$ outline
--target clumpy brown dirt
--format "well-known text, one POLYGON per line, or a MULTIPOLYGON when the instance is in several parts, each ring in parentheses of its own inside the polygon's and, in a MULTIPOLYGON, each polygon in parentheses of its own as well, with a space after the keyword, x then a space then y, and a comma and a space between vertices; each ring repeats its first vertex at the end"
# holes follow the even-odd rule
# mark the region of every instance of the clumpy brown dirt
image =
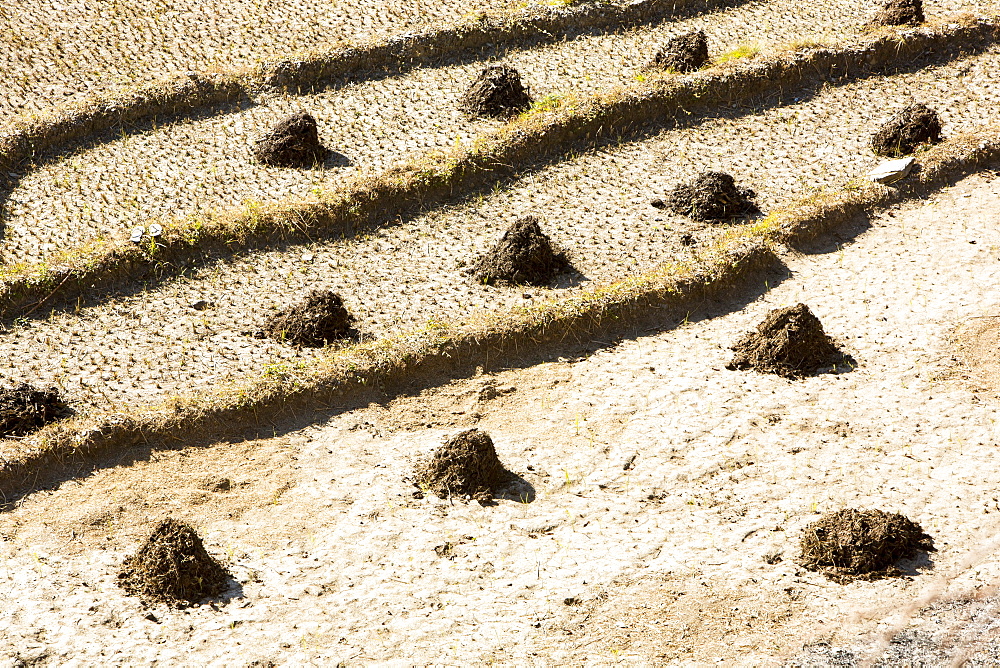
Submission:
POLYGON ((707 39, 704 32, 700 30, 696 30, 675 37, 669 40, 665 46, 658 51, 651 62, 652 66, 684 73, 695 71, 707 63, 708 59, 708 48, 707 39))
POLYGON ((811 570, 823 572, 829 579, 842 583, 858 579, 870 580, 901 574, 893 565, 898 559, 911 558, 920 550, 935 551, 933 540, 919 525, 902 515, 878 510, 857 510, 849 508, 827 514, 815 522, 805 527, 800 543, 802 565, 811 570))
POLYGON ((564 254, 555 251, 548 236, 542 232, 537 218, 530 216, 515 222, 494 247, 476 262, 472 269, 473 276, 479 281, 485 284, 497 283, 543 285, 551 281, 555 276, 569 268, 569 263, 564 254))
POLYGON ((134 556, 126 558, 118 575, 118 584, 130 595, 138 596, 148 603, 165 603, 174 607, 183 607, 194 604, 205 598, 218 595, 224 591, 230 575, 204 548, 201 538, 189 525, 167 518, 160 523, 134 556))
POLYGON ((916 103, 907 107, 895 116, 873 136, 871 143, 872 151, 878 155, 893 157, 898 157, 910 154, 919 146, 925 144, 936 144, 942 142, 940 121, 937 112, 923 104, 916 103))
POLYGON ((21 383, 13 387, 0 390, 0 437, 13 436, 23 436, 36 430, 48 423, 67 416, 70 412, 68 407, 55 389, 38 389, 26 383, 21 383))
POLYGON ((773 373, 790 379, 799 378, 836 364, 845 358, 824 330, 821 323, 805 304, 799 304, 770 311, 756 329, 747 333, 731 348, 737 353, 726 368, 731 370, 744 369, 753 369, 763 373, 773 373))
POLYGON ((430 459, 419 467, 416 473, 416 484, 427 488, 440 498, 467 497, 483 502, 491 501, 496 490, 510 480, 512 475, 499 460, 492 440, 487 433, 474 428, 453 436, 434 452, 430 459))
POLYGON ((667 208, 675 213, 703 222, 718 222, 741 217, 760 215, 760 210, 753 201, 756 196, 753 190, 737 186, 732 176, 726 173, 709 171, 701 174, 691 182, 677 185, 667 194, 664 200, 654 200, 653 205, 659 208, 667 208))
POLYGON ((354 337, 357 333, 353 327, 354 319, 337 293, 327 290, 313 290, 303 301, 278 312, 269 319, 265 326, 264 333, 277 340, 297 346, 308 347, 323 347, 336 340, 354 337))
POLYGON ((885 26, 918 25, 926 21, 923 11, 922 0, 888 0, 870 22, 874 26, 885 26))
POLYGON ((254 156, 260 163, 272 166, 305 168, 314 166, 323 162, 331 152, 319 141, 317 122, 313 116, 302 111, 291 115, 276 125, 272 131, 257 141, 254 150, 254 156))
POLYGON ((480 116, 496 118, 503 118, 528 109, 532 102, 528 89, 522 83, 520 75, 516 69, 508 65, 492 64, 484 69, 463 96, 459 107, 470 116, 480 116))

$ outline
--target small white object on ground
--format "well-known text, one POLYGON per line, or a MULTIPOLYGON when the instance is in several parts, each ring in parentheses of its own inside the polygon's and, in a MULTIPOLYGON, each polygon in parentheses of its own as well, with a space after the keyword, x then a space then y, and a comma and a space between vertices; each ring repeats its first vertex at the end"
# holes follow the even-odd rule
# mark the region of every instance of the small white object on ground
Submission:
POLYGON ((877 183, 886 184, 890 184, 903 178, 909 174, 916 161, 912 156, 900 159, 884 162, 879 165, 867 175, 870 180, 877 183))
POLYGON ((130 241, 134 243, 139 243, 142 237, 145 232, 145 227, 139 226, 132 229, 130 235, 130 241))
POLYGON ((162 226, 158 224, 152 224, 149 228, 148 232, 150 236, 155 237, 159 237, 162 233, 162 226))

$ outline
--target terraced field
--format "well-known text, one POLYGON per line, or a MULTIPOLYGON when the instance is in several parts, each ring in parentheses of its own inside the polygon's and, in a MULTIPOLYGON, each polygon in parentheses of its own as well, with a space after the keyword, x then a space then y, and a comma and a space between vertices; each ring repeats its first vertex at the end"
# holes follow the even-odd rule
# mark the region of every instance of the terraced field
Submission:
MULTIPOLYGON (((847 240, 882 211, 996 166, 1000 137, 993 115, 1000 96, 1000 22, 995 1, 928 2, 924 25, 873 28, 867 23, 878 8, 850 2, 634 2, 328 4, 243 3, 225 8, 142 2, 134 5, 21 3, 2 12, 6 120, 0 145, 3 172, 0 289, 4 328, 0 378, 57 389, 75 414, 35 433, 1 442, 0 492, 11 502, 0 526, 0 548, 18 565, 45 514, 90 470, 107 469, 85 485, 127 485, 133 458, 150 459, 148 475, 157 476, 157 451, 181 447, 194 466, 229 466, 217 442, 244 442, 241 452, 283 453, 259 475, 241 471, 258 532, 286 489, 303 483, 291 462, 305 446, 297 434, 331 417, 361 425, 353 409, 494 371, 535 365, 624 338, 640 346, 649 327, 674 355, 688 314, 701 309, 709 322, 772 294, 775 265, 833 233, 847 240), (547 285, 484 285, 469 270, 515 220, 535 215, 572 268, 547 285), (864 176, 883 159, 872 154, 868 140, 891 116, 915 100, 939 112, 945 141, 917 152, 915 173, 893 186, 873 185, 864 176), (359 336, 319 348, 301 348, 263 335, 268 317, 317 288, 336 290, 354 316, 359 336), (652 204, 676 185, 706 170, 726 172, 755 192, 762 216, 725 224, 701 223, 652 204), (312 113, 331 157, 310 169, 265 166, 252 159, 254 141, 295 110, 312 113), (535 101, 529 110, 505 119, 471 118, 459 108, 460 97, 486 64, 499 61, 516 67, 535 101), (649 68, 649 61, 668 38, 696 28, 708 37, 710 63, 689 75, 649 68), (285 442, 252 441, 281 431, 285 442), (733 298, 734 284, 755 294, 733 298)), ((104 538, 114 546, 109 563, 167 510, 199 522, 196 505, 215 501, 169 501, 146 492, 136 510, 93 510, 112 519, 89 524, 72 569, 104 538)), ((472 403, 448 419, 430 414, 450 402, 431 397, 417 421, 389 430, 425 442, 441 426, 491 424, 472 403)), ((62 663, 99 627, 7 658, 62 663)), ((278 663, 349 658, 326 640, 301 656, 279 643, 255 648, 278 663)), ((442 661, 460 631, 423 632, 417 627, 420 662, 442 661)), ((605 661, 607 650, 560 652, 518 630, 544 661, 605 661)), ((637 563, 629 557, 586 575, 590 587, 644 587, 618 580, 637 563)), ((119 663, 168 658, 129 631, 113 656, 119 663)), ((503 661, 504 641, 483 636, 455 661, 503 661)), ((500 501, 528 517, 539 507, 564 508, 566 494, 541 495, 544 483, 529 475, 539 489, 535 502, 500 501)), ((391 633, 358 662, 399 659, 404 645, 391 633)), ((11 642, 31 633, 25 612, 5 612, 11 642)), ((618 648, 622 638, 575 620, 566 625, 618 648)), ((545 387, 535 386, 520 411, 545 415, 545 387)), ((769 637, 788 661, 803 648, 784 641, 776 621, 769 637)), ((275 546, 267 530, 256 544, 239 542, 245 555, 275 546)), ((629 641, 631 661, 654 661, 642 642, 629 641)), ((209 531, 238 530, 220 515, 203 520, 209 531)), ((495 554, 514 572, 526 564, 515 551, 495 554)), ((830 290, 799 280, 797 300, 830 290)), ((552 610, 518 584, 541 619, 552 610)), ((231 663, 222 646, 204 651, 203 659, 231 663)), ((878 267, 860 263, 859 281, 872 281, 878 267)), ((336 626, 352 649, 364 644, 349 629, 336 626)), ((714 647, 722 632, 705 626, 702 640, 714 647)), ((756 635, 754 661, 773 658, 756 635)), ((238 571, 260 557, 230 557, 238 571)), ((346 511, 335 503, 321 526, 346 511)), ((789 606, 791 619, 814 603, 789 606)), ((675 363, 650 359, 650 369, 675 363)))

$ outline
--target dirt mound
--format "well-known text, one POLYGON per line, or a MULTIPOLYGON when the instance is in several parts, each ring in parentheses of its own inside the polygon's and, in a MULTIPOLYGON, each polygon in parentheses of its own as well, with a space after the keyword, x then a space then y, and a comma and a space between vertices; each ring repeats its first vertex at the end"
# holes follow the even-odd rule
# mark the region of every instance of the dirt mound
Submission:
POLYGON ((272 316, 265 325, 264 332, 274 339, 294 345, 306 347, 322 347, 335 340, 354 337, 357 333, 353 326, 354 318, 346 308, 340 296, 332 291, 324 290, 313 290, 303 301, 279 312, 272 316))
POLYGON ((871 144, 872 150, 878 155, 893 157, 898 157, 910 154, 921 144, 936 144, 942 142, 940 121, 936 111, 920 103, 910 105, 896 115, 872 137, 871 144))
POLYGON ((666 196, 662 205, 680 215, 684 215, 699 221, 722 221, 739 217, 759 215, 760 211, 753 201, 755 194, 751 189, 737 187, 731 175, 719 172, 704 172, 689 183, 676 185, 666 196))
POLYGON ((800 304, 770 311, 754 331, 749 332, 731 348, 737 353, 726 368, 731 370, 742 369, 752 369, 765 373, 774 373, 787 378, 800 378, 824 367, 833 366, 845 357, 826 334, 820 322, 805 304, 800 304))
POLYGON ((914 557, 918 550, 935 551, 932 538, 924 532, 920 526, 902 515, 878 510, 843 509, 825 515, 817 521, 805 527, 800 543, 802 565, 810 570, 821 571, 832 580, 843 583, 856 579, 872 580, 901 573, 892 566, 898 559, 914 557))
POLYGON ((922 4, 922 0, 889 0, 870 21, 870 25, 877 26, 919 25, 925 21, 922 4))
POLYGON ((554 251, 549 239, 541 230, 538 219, 534 217, 526 217, 514 223, 495 246, 475 263, 472 269, 473 276, 482 283, 489 284, 497 282, 516 284, 542 285, 551 281, 555 276, 569 267, 569 263, 563 254, 554 251))
POLYGON ((703 31, 695 30, 675 37, 669 40, 665 46, 657 52, 651 63, 652 66, 684 73, 695 71, 708 62, 708 46, 707 39, 703 31))
POLYGON ((207 553, 199 536, 191 527, 168 517, 160 523, 134 556, 126 558, 118 575, 118 584, 130 595, 138 596, 148 603, 164 603, 176 607, 183 607, 223 592, 231 576, 216 560, 207 553))
POLYGON ((48 423, 69 415, 71 411, 54 388, 39 390, 26 383, 21 383, 13 387, 0 389, 0 437, 13 436, 23 436, 36 430, 48 423))
POLYGON ((430 460, 419 467, 416 473, 416 484, 427 488, 441 498, 456 496, 473 498, 484 503, 492 500, 494 491, 509 481, 512 475, 498 459, 492 440, 488 434, 474 428, 453 436, 434 452, 430 460))
POLYGON ((257 140, 254 150, 254 157, 262 164, 281 167, 311 167, 323 162, 331 152, 320 143, 316 120, 309 113, 299 112, 286 118, 276 125, 270 133, 257 140))
POLYGON ((518 71, 509 65, 492 64, 485 68, 462 97, 460 107, 464 112, 472 116, 481 116, 497 118, 503 118, 528 109, 532 102, 527 88, 523 86, 518 71))

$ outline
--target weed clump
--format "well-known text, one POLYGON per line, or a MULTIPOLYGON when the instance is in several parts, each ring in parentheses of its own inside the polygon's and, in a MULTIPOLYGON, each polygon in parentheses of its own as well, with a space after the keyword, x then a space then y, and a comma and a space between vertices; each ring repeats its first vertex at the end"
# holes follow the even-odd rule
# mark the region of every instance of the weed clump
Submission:
POLYGON ((189 525, 167 518, 158 525, 136 554, 125 559, 117 576, 118 583, 128 594, 140 597, 145 603, 161 603, 180 608, 194 604, 207 597, 216 596, 224 591, 231 576, 204 548, 201 538, 189 525))
POLYGON ((312 290, 302 302, 291 306, 273 315, 265 325, 264 333, 277 340, 304 347, 323 347, 336 340, 354 337, 357 333, 353 326, 354 318, 345 306, 342 299, 337 293, 327 290, 312 290))
POLYGON ((492 501, 494 491, 510 481, 512 475, 499 460, 492 440, 487 433, 474 428, 453 436, 434 452, 430 459, 419 466, 415 477, 416 485, 427 488, 440 498, 465 497, 484 502, 492 501))
POLYGON ((38 389, 27 383, 22 382, 13 387, 0 389, 0 437, 15 436, 24 436, 51 422, 69 415, 71 411, 54 388, 38 389))
POLYGON ((922 4, 922 0, 888 0, 872 19, 869 25, 878 26, 886 26, 919 25, 925 21, 922 4))
POLYGON ((761 212, 754 202, 756 195, 753 190, 737 186, 732 176, 726 173, 709 171, 702 173, 691 182, 677 185, 669 192, 663 200, 654 200, 654 205, 702 222, 720 222, 735 218, 759 215, 761 212))
POLYGON ((941 142, 941 124, 937 113, 925 105, 916 103, 908 106, 896 115, 871 138, 871 146, 874 153, 881 156, 898 157, 913 153, 921 144, 936 144, 941 142))
POLYGON ((323 162, 330 155, 330 151, 322 145, 319 139, 316 119, 306 112, 299 112, 289 116, 276 125, 271 132, 257 140, 254 150, 254 156, 260 163, 271 166, 304 168, 311 167, 323 162))
POLYGON ((802 566, 811 570, 823 572, 828 578, 842 584, 856 579, 871 580, 902 574, 893 565, 898 559, 914 557, 918 550, 935 551, 932 538, 924 532, 920 526, 903 515, 876 510, 844 509, 826 514, 817 521, 805 527, 800 542, 802 566))
POLYGON ((696 30, 672 38, 655 54, 650 66, 665 69, 671 69, 677 72, 685 73, 697 70, 708 62, 708 44, 704 31, 696 30))
POLYGON ((503 118, 527 110, 532 102, 528 89, 523 85, 518 71, 511 66, 500 64, 491 64, 483 70, 463 96, 460 102, 460 108, 470 116, 479 117, 503 118))
POLYGON ((838 349, 830 337, 826 335, 820 322, 805 304, 800 304, 770 311, 756 329, 745 334, 732 348, 736 353, 726 368, 731 370, 742 369, 752 369, 764 373, 773 373, 789 379, 799 378, 836 364, 845 357, 838 349))
POLYGON ((541 285, 548 283, 557 275, 569 268, 569 263, 564 254, 554 250, 549 237, 542 232, 537 218, 530 216, 515 222, 505 233, 498 243, 472 266, 472 274, 479 281, 485 284, 499 283, 541 285))

